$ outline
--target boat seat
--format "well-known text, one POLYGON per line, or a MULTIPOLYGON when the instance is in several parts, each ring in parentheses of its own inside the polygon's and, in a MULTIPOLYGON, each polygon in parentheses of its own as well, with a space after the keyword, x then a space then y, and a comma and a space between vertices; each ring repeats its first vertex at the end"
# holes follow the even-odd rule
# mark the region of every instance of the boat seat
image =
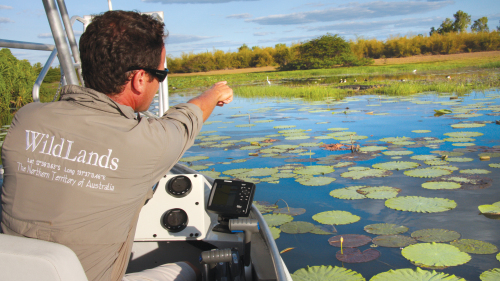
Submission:
POLYGON ((4 234, 0 234, 0 280, 5 281, 88 281, 81 264, 76 255, 72 250, 65 246, 60 244, 29 238, 15 236, 4 234))

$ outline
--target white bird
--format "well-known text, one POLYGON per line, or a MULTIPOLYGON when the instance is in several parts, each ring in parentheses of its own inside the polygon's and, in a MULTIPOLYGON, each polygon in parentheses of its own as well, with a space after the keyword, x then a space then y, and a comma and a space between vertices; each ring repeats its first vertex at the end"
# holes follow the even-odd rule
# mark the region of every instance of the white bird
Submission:
POLYGON ((449 76, 446 76, 447 79, 451 79, 451 76, 447 75, 449 76))
POLYGON ((344 78, 343 83, 347 83, 346 78, 345 80, 344 78))
POLYGON ((270 86, 271 84, 271 83, 268 78, 267 76, 267 82, 270 86))
POLYGON ((416 68, 414 71, 413 69, 413 73, 416 73, 417 72, 416 68))

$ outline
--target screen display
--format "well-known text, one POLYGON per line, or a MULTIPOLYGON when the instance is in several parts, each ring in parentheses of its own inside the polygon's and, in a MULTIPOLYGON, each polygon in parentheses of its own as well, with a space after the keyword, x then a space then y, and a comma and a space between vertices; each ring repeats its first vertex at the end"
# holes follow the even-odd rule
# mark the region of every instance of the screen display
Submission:
POLYGON ((236 197, 239 190, 240 189, 236 186, 230 185, 226 185, 222 185, 217 187, 217 191, 214 195, 212 202, 213 205, 222 206, 229 206, 227 207, 233 206, 236 197))

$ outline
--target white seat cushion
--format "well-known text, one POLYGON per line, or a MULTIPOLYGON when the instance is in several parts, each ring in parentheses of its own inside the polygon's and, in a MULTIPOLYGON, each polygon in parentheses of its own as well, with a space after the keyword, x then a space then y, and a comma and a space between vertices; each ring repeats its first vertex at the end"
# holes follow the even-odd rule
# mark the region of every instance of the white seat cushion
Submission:
POLYGON ((0 234, 0 280, 5 281, 31 281, 35 280, 40 281, 88 281, 80 262, 74 252, 66 246, 46 241, 3 234, 0 234))

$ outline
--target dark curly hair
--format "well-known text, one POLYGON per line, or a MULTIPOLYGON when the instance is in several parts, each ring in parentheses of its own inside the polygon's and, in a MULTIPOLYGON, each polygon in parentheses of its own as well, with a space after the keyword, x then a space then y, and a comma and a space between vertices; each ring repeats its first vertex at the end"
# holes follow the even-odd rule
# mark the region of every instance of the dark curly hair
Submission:
POLYGON ((156 69, 160 65, 165 36, 164 31, 164 24, 151 16, 129 11, 109 11, 99 15, 95 16, 82 35, 79 44, 82 67, 82 72, 86 87, 93 89, 102 93, 111 95, 121 93, 131 74, 128 70, 132 66, 156 69))

